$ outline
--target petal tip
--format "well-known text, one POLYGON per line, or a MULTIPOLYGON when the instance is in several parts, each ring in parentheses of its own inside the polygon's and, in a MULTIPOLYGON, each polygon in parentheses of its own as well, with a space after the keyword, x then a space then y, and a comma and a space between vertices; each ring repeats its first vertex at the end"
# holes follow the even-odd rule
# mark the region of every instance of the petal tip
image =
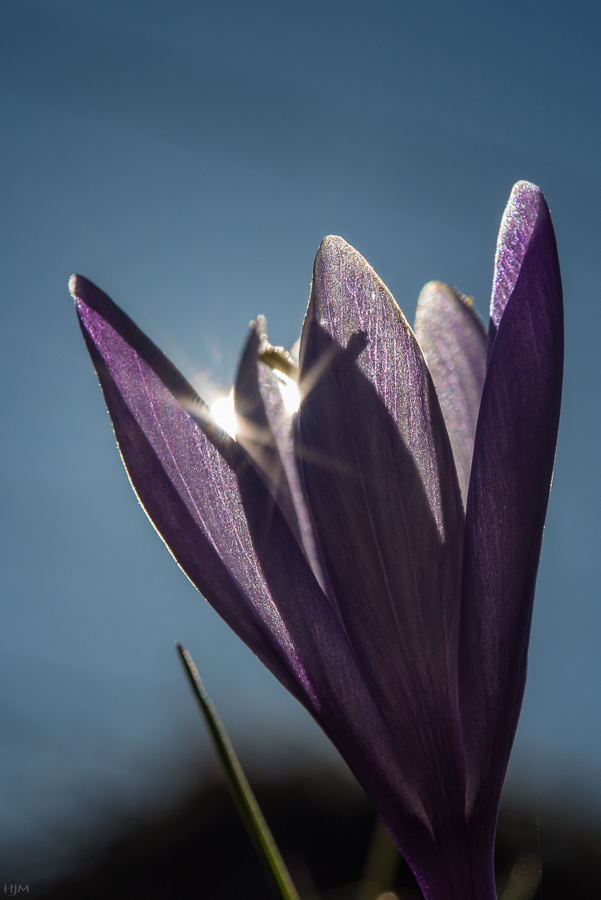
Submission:
POLYGON ((70 277, 68 286, 71 296, 75 302, 77 308, 80 309, 84 306, 91 306, 92 295, 96 296, 97 290, 91 281, 79 274, 74 274, 70 277))
POLYGON ((526 180, 520 180, 515 183, 512 189, 510 197, 510 203, 514 196, 523 198, 528 197, 532 198, 536 197, 537 198, 541 196, 542 192, 539 186, 526 180))
POLYGON ((464 311, 476 320, 477 324, 484 328, 479 315, 474 305, 474 298, 466 295, 453 286, 441 281, 431 281, 424 285, 419 295, 416 316, 416 323, 420 317, 428 314, 429 307, 441 305, 448 303, 464 311))
POLYGON ((436 291, 443 290, 451 288, 447 283, 437 280, 433 280, 426 283, 422 289, 422 293, 425 292, 436 291))
POLYGON ((320 247, 326 248, 331 245, 334 246, 347 246, 347 242, 339 235, 330 234, 324 237, 321 242, 320 247))
POLYGON ((421 290, 418 299, 418 313, 422 307, 441 297, 452 297, 456 299, 463 298, 463 295, 450 285, 441 281, 434 280, 425 284, 421 290))
POLYGON ((534 231, 541 207, 545 202, 541 189, 536 185, 527 181, 519 181, 513 187, 503 215, 497 241, 490 311, 490 315, 494 325, 498 326, 510 296, 514 288, 531 238, 534 231))
POLYGON ((352 249, 348 243, 341 237, 336 235, 328 235, 322 239, 316 255, 316 261, 323 258, 327 259, 346 250, 352 249))

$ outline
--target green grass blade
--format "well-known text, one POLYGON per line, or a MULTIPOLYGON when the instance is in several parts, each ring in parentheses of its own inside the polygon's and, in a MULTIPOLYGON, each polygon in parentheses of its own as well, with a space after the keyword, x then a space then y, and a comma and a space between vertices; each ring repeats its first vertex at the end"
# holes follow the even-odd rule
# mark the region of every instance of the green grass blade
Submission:
POLYGON ((376 900, 380 897, 392 893, 397 872, 401 858, 400 854, 392 838, 380 819, 376 818, 375 824, 360 883, 357 900, 376 900))
POLYGON ((228 736, 215 708, 205 690, 195 665, 189 653, 180 643, 175 646, 183 664, 185 672, 199 705, 225 775, 227 784, 240 816, 259 855, 274 879, 284 900, 300 900, 283 860, 240 765, 228 736))
POLYGON ((538 890, 542 875, 541 863, 539 857, 532 854, 526 854, 517 860, 512 869, 508 880, 502 893, 500 893, 501 900, 533 900, 538 890))

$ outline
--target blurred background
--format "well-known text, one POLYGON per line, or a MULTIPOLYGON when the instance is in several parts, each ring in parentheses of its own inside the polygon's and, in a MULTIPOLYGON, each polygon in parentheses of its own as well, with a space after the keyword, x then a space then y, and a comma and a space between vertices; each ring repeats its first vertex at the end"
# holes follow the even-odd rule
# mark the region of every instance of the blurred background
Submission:
POLYGON ((512 184, 523 178, 541 185, 552 210, 562 264, 566 310, 566 376, 561 430, 535 605, 528 686, 507 782, 507 801, 527 804, 531 822, 551 808, 588 828, 601 820, 601 667, 599 409, 601 303, 598 271, 601 125, 599 115, 601 6, 588 2, 481 2, 290 0, 126 0, 4 0, 0 6, 0 282, 2 286, 2 627, 0 635, 0 855, 23 880, 58 877, 113 826, 176 803, 209 765, 210 749, 173 649, 176 639, 188 645, 244 763, 257 772, 285 779, 325 769, 346 780, 336 754, 314 724, 218 618, 180 572, 137 504, 115 448, 114 437, 66 289, 71 272, 81 272, 108 292, 173 360, 208 400, 228 391, 249 320, 264 312, 272 342, 290 347, 299 335, 308 296, 313 258, 323 235, 338 233, 368 258, 412 322, 421 285, 432 279, 446 280, 471 296, 486 321, 497 231, 512 184))

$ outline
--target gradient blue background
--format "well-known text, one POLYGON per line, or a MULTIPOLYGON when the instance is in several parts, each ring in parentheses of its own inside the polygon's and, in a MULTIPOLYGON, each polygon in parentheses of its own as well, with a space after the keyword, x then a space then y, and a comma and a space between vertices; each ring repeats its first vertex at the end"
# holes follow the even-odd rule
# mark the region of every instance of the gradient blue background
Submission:
POLYGON ((70 273, 81 272, 102 286, 201 388, 209 382, 228 388, 249 320, 261 312, 267 315, 272 341, 290 346, 298 336, 307 301, 313 257, 324 234, 339 233, 369 259, 412 321, 419 288, 430 279, 445 279, 473 297, 486 317, 497 229, 512 184, 523 177, 542 186, 553 213, 564 276, 567 352, 564 410, 536 600, 527 693, 507 784, 538 803, 564 796, 581 812, 601 813, 601 605, 599 601, 600 418, 599 173, 600 6, 586 2, 337 2, 137 0, 48 0, 36 3, 2 0, 0 18, 2 373, 2 626, 0 640, 0 847, 42 861, 69 849, 97 826, 177 790, 208 746, 172 648, 176 639, 187 643, 244 759, 301 766, 335 754, 312 722, 221 622, 178 569, 143 514, 129 486, 66 288, 70 273))

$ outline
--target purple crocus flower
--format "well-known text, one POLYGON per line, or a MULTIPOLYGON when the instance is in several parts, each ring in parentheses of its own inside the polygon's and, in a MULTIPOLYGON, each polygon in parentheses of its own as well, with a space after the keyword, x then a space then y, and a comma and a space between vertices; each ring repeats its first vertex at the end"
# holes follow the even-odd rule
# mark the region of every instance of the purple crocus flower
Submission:
POLYGON ((262 320, 250 330, 234 388, 238 424, 235 440, 218 426, 209 408, 163 354, 107 296, 79 275, 71 282, 82 330, 102 387, 122 457, 141 504, 184 572, 226 621, 319 723, 356 775, 414 871, 427 900, 488 900, 495 897, 492 856, 498 803, 522 701, 534 590, 557 439, 563 360, 562 292, 554 233, 545 199, 537 187, 522 181, 514 187, 502 221, 497 248, 488 338, 468 299, 446 284, 430 283, 420 294, 414 334, 382 281, 358 253, 338 237, 325 238, 316 257, 310 301, 302 333, 299 364, 267 343, 262 320), (285 399, 297 384, 303 401, 295 412, 285 399))

